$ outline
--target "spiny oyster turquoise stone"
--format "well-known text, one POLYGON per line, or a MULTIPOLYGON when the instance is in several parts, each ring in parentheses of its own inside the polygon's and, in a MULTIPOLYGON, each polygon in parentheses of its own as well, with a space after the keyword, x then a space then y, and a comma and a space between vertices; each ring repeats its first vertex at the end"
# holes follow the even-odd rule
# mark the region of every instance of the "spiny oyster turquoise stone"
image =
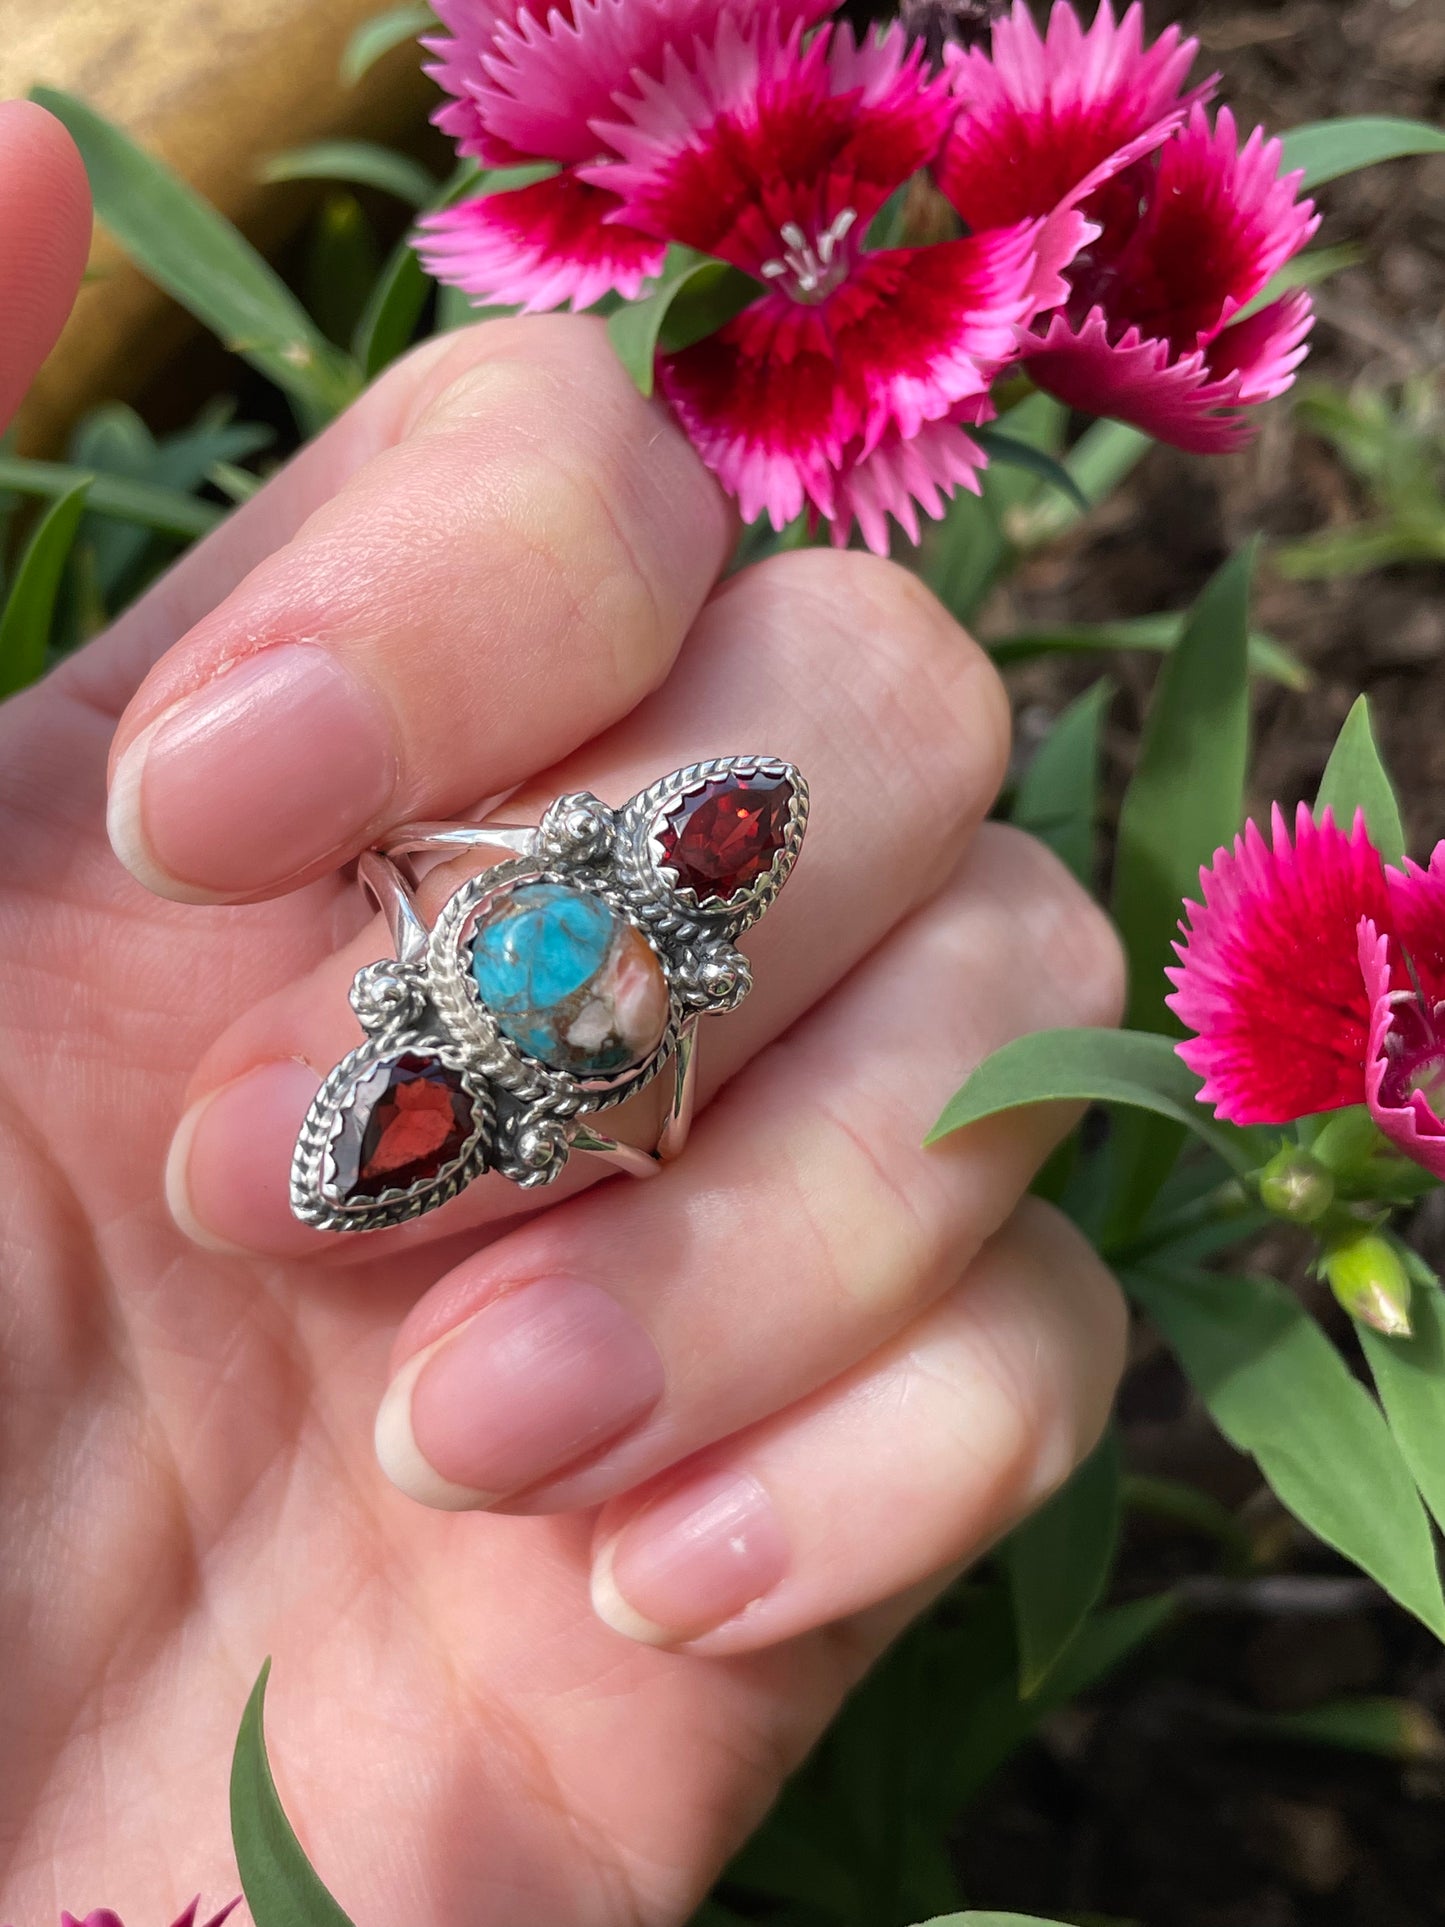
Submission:
POLYGON ((610 1073, 645 1061, 662 1041, 669 1015, 669 990, 657 955, 641 932, 597 895, 556 883, 519 885, 476 923, 472 940, 471 967, 480 996, 503 1033, 525 1053, 551 1067, 580 1075, 610 1073))

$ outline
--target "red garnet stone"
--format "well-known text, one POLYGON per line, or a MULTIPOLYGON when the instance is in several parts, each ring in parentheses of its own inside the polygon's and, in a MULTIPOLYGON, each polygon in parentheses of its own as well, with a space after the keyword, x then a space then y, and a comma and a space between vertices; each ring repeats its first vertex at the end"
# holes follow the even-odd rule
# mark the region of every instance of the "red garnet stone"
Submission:
POLYGON ((783 776, 757 774, 750 776, 727 775, 715 778, 674 806, 661 830, 662 863, 675 877, 679 886, 692 891, 700 902, 729 899, 767 873, 784 844, 793 796, 792 784, 783 776))
POLYGON ((406 1053, 392 1061, 380 1063, 360 1079, 331 1146, 336 1168, 336 1192, 343 1201, 377 1197, 389 1189, 403 1189, 436 1176, 458 1157, 474 1129, 472 1100, 457 1074, 435 1060, 406 1053))

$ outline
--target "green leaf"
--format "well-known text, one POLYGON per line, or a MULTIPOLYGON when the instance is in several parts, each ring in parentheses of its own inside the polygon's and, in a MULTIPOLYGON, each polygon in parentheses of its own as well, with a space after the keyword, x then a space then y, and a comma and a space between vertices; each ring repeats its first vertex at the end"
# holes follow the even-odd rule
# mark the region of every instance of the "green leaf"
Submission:
POLYGON ((1360 1324, 1357 1329, 1389 1426, 1422 1495, 1438 1524, 1445 1530, 1445 1303, 1438 1288, 1416 1283, 1410 1310, 1412 1336, 1391 1339, 1360 1324))
POLYGON ((1134 1028, 1176 1033, 1179 1028, 1164 1004, 1169 988, 1165 973, 1184 898, 1197 892, 1200 870, 1238 829, 1242 815, 1248 739, 1249 695, 1247 655, 1249 594, 1254 552, 1252 544, 1223 566, 1202 593, 1173 652, 1165 659, 1150 706, 1136 766, 1120 810, 1112 908, 1128 953, 1131 987, 1127 1021, 1134 1028))
POLYGON ((224 518, 225 511, 213 504, 202 502, 171 488, 105 475, 92 475, 65 464, 34 461, 0 453, 0 491, 11 490, 26 495, 55 498, 63 497, 83 481, 89 481, 86 509, 126 520, 190 541, 205 535, 224 518))
POLYGON ((643 297, 619 306, 608 318, 607 327, 615 350, 640 392, 649 397, 653 391, 656 356, 660 345, 675 351, 707 336, 759 295, 759 284, 726 263, 682 245, 670 246, 663 270, 643 297))
POLYGON ((970 429, 971 438, 984 450, 991 462, 1022 468, 1060 493, 1083 513, 1087 513, 1092 505, 1065 464, 1038 447, 990 427, 970 429))
POLYGON ((79 147, 88 172, 97 213, 138 267, 224 342, 289 396, 308 432, 325 423, 354 397, 362 384, 356 366, 323 336, 277 274, 230 223, 162 163, 139 148, 121 131, 76 97, 42 86, 31 96, 63 122, 79 147))
POLYGON ((1430 1524, 1408 1467, 1379 1408, 1323 1331, 1288 1290, 1271 1279, 1143 1268, 1126 1274, 1125 1285, 1165 1336, 1222 1433, 1238 1450, 1252 1455, 1276 1496, 1311 1532, 1359 1566, 1436 1634, 1445 1638, 1445 1611, 1430 1524))
MULTIPOLYGON (((1186 613, 1158 615, 1099 624, 1071 624, 1015 632, 985 641, 985 647, 1001 667, 1014 666, 1048 654, 1085 654, 1116 650, 1168 654, 1176 647, 1188 619, 1186 613)), ((1265 632, 1251 631, 1247 642, 1250 673, 1268 678, 1302 693, 1314 685, 1308 667, 1265 632)))
POLYGON ((438 182, 419 161, 375 143, 363 141, 328 140, 277 153, 264 162, 259 177, 271 184, 295 181, 336 181, 370 187, 394 196, 418 209, 429 205, 438 191, 438 182))
POLYGON ((1354 242, 1302 252, 1283 265, 1253 299, 1244 305, 1233 319, 1242 320, 1268 306, 1292 290, 1317 286, 1338 273, 1363 261, 1366 257, 1366 250, 1354 242))
POLYGON ((1336 822, 1348 830, 1358 810, 1364 810, 1370 837, 1388 863, 1399 864, 1405 855, 1406 844, 1397 798, 1374 739, 1368 699, 1361 695, 1351 708, 1326 765, 1315 803, 1316 811, 1332 808, 1336 822))
POLYGON ((395 48, 437 25, 436 17, 429 7, 421 5, 405 5, 388 10, 365 22, 354 31, 347 43, 340 66, 342 82, 349 86, 358 83, 376 63, 395 48))
POLYGON ((1445 151, 1445 132, 1424 123, 1393 117, 1365 117, 1308 124, 1284 134, 1281 173, 1304 169, 1303 189, 1311 189, 1356 170, 1392 159, 1445 151))
MULTIPOLYGON (((1063 458, 1063 465, 1090 508, 1098 506, 1125 480, 1153 445, 1151 437, 1125 423, 1105 419, 1092 424, 1063 458)), ((1082 513, 1073 499, 1053 494, 1012 512, 1008 521, 1008 533, 1020 551, 1030 551, 1055 540, 1079 522, 1082 513)))
MULTIPOLYGON (((433 286, 415 253, 410 233, 399 239, 370 293, 359 321, 352 346, 366 381, 372 379, 409 347, 433 286)), ((432 199, 432 208, 445 208, 472 194, 482 195, 499 174, 483 175, 471 161, 462 162, 432 199)), ((526 170, 532 179, 545 177, 550 167, 526 170)), ((524 170, 507 170, 513 175, 524 170)))
POLYGON ((282 1808, 267 1756, 264 1732, 264 1699, 270 1668, 269 1658, 262 1668, 242 1718, 233 1758, 230 1797, 232 1835, 239 1876, 256 1927, 354 1927, 350 1920, 323 1885, 303 1851, 282 1808))
POLYGON ((1258 1160, 1247 1134, 1216 1122, 1196 1098, 1200 1081, 1179 1058, 1171 1040, 1153 1033, 1083 1029, 1061 1029, 1031 1034, 1011 1041, 985 1060, 952 1099, 926 1141, 930 1143, 981 1119, 1024 1105, 1055 1101, 1112 1103, 1145 1111, 1187 1126, 1240 1174, 1254 1169, 1258 1160))
POLYGON ((1007 1538, 1001 1552, 1010 1583, 1019 1653, 1019 1692, 1025 1699, 1035 1697, 1098 1603, 1112 1569, 1120 1517, 1121 1464, 1117 1439, 1111 1430, 1058 1493, 1007 1538))
POLYGON ((0 697, 8 696, 29 685, 43 673, 62 574, 81 519, 91 481, 85 476, 47 511, 32 536, 19 565, 0 616, 0 697))
POLYGON ((1254 1716, 1248 1723, 1250 1731, 1269 1737, 1328 1746, 1408 1762, 1445 1758, 1445 1735, 1426 1707, 1410 1700, 1381 1696, 1364 1696, 1341 1699, 1303 1710, 1254 1716))
POLYGON ((1115 690, 1109 679, 1101 679, 1061 713, 1020 780, 1011 813, 1012 822, 1044 841, 1087 888, 1092 885, 1094 866, 1094 832, 1097 815, 1102 724, 1115 690))
POLYGON ((358 197, 347 188, 328 191, 316 213, 302 271, 301 290, 310 314, 331 341, 344 345, 351 341, 382 267, 375 233, 358 197))

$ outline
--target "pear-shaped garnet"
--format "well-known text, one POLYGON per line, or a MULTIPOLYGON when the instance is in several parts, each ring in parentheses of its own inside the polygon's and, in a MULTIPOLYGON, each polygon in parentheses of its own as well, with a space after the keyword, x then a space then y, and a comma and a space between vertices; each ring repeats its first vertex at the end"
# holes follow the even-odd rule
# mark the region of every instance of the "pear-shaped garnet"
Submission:
POLYGON ((404 1190, 437 1176, 459 1157, 475 1128, 472 1101, 458 1074, 434 1059, 409 1052, 376 1065, 359 1078, 331 1145, 335 1171, 335 1193, 341 1202, 378 1197, 390 1189, 404 1190))
POLYGON ((758 772, 752 775, 730 774, 713 778, 674 805, 660 831, 661 863, 681 888, 691 890, 700 902, 727 901, 765 876, 784 846, 793 798, 793 786, 786 776, 758 772))

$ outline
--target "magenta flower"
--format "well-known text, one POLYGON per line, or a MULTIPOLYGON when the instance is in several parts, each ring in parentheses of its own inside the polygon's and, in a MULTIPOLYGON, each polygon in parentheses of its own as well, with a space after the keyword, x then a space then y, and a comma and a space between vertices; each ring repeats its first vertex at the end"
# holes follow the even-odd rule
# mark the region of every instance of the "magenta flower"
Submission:
POLYGON ((1199 1097, 1237 1125, 1284 1124, 1308 1115, 1363 1103, 1396 1148, 1439 1178, 1445 1175, 1445 842, 1438 846, 1428 871, 1408 862, 1402 870, 1387 868, 1368 837, 1361 814, 1347 836, 1326 811, 1319 825, 1301 804, 1292 845, 1281 810, 1274 808, 1272 850, 1254 824, 1201 875, 1204 904, 1187 903, 1169 1005, 1196 1037, 1178 1046, 1180 1057, 1205 1080, 1199 1097))
POLYGON ((1071 289, 1060 276, 1090 235, 1078 206, 1121 171, 1157 148, 1182 122, 1191 104, 1212 92, 1212 81, 1185 95, 1181 89, 1199 46, 1171 26, 1150 48, 1144 48, 1142 9, 1133 4, 1117 25, 1109 0, 1103 0, 1087 33, 1070 4, 1055 5, 1042 38, 1024 0, 1015 0, 1012 15, 993 26, 992 52, 950 50, 952 85, 962 108, 936 170, 939 186, 974 233, 1043 218, 1038 276, 1050 306, 1066 300, 1071 289))
POLYGON ((621 161, 582 170, 619 197, 618 223, 722 258, 758 279, 767 292, 711 337, 659 361, 659 384, 700 452, 751 519, 765 512, 779 529, 808 507, 843 542, 856 516, 871 547, 886 549, 888 514, 916 536, 918 505, 935 514, 959 484, 975 488, 984 457, 965 429, 987 416, 986 390, 1033 311, 1035 222, 931 247, 870 249, 866 229, 891 193, 936 156, 955 115, 948 84, 922 73, 922 51, 897 28, 859 43, 847 27, 824 28, 805 42, 801 28, 762 14, 746 22, 727 15, 714 41, 667 51, 661 75, 641 78, 615 120, 598 126, 621 161))
MULTIPOLYGON (((614 96, 640 76, 660 73, 665 47, 712 36, 734 0, 569 0, 437 0, 436 11, 448 31, 424 42, 435 58, 427 70, 450 97, 434 117, 462 154, 493 168, 548 162, 558 171, 542 181, 483 197, 422 217, 418 250, 429 271, 479 300, 537 311, 568 304, 583 309, 611 291, 630 299, 662 267, 664 243, 616 221, 617 199, 606 187, 585 182, 577 168, 607 151, 591 125, 611 112, 614 96)), ((785 21, 812 21, 829 10, 829 0, 771 0, 785 21)))
POLYGON ((973 230, 1033 216, 1047 221, 1040 247, 1040 297, 1059 308, 1022 348, 1031 378, 1073 407, 1129 420, 1161 440, 1204 453, 1227 450, 1247 439, 1252 427, 1242 411, 1283 392, 1291 383, 1313 320, 1310 296, 1297 289, 1241 320, 1236 318, 1318 228, 1312 202, 1297 199, 1300 176, 1280 177, 1281 146, 1257 129, 1242 146, 1227 108, 1211 128, 1203 103, 1212 82, 1185 96, 1179 90, 1195 46, 1171 32, 1145 49, 1137 5, 1117 25, 1106 0, 1087 35, 1066 0, 1057 3, 1041 40, 1020 0, 1011 18, 996 27, 992 59, 975 50, 954 60, 954 85, 964 108, 940 169, 940 184, 973 230))
MULTIPOLYGON (((117 1915, 110 1909, 98 1909, 90 1912, 81 1920, 66 1911, 61 1915, 61 1927, 124 1927, 117 1915)), ((172 1925, 174 1927, 195 1927, 200 1903, 198 1895, 172 1925)), ((207 1921, 204 1927, 221 1927, 240 1902, 240 1895, 207 1921)))

